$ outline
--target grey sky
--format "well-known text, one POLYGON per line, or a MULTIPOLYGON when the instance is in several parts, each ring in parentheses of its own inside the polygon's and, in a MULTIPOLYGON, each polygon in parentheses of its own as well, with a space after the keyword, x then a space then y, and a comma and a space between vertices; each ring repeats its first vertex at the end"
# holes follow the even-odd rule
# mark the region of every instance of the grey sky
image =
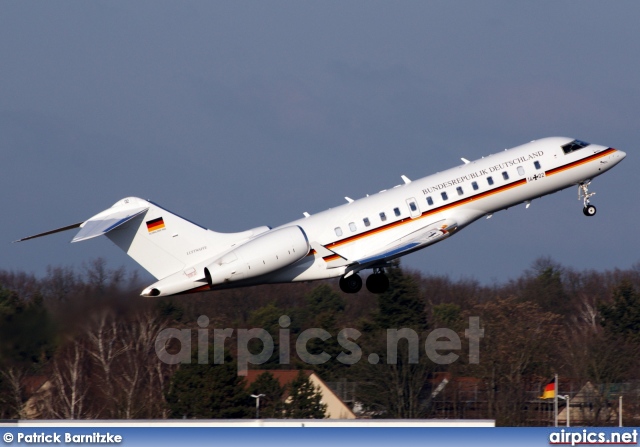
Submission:
POLYGON ((640 121, 640 39, 638 2, 524 2, 240 1, 73 1, 41 2, 0 0, 0 202, 5 243, 0 252, 0 269, 44 273, 48 265, 79 266, 100 255, 113 267, 136 265, 106 239, 68 245, 72 232, 20 244, 9 244, 17 238, 80 221, 131 195, 149 199, 216 231, 238 231, 262 225, 276 225, 344 203, 344 196, 358 198, 401 183, 400 174, 415 179, 461 163, 460 157, 473 159, 545 136, 570 136, 622 149, 629 155, 621 165, 593 182, 598 216, 585 219, 574 188, 534 202, 527 211, 522 205, 474 224, 450 240, 404 258, 404 265, 429 273, 471 278, 487 283, 515 278, 539 256, 549 256, 568 267, 601 269, 629 268, 638 261, 636 177, 640 166, 635 148, 640 121))

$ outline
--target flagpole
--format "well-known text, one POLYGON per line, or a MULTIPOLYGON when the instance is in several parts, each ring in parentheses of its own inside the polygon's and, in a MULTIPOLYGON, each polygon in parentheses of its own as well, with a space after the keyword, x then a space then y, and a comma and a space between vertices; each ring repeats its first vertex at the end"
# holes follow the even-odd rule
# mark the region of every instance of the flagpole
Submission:
POLYGON ((554 391, 554 423, 555 427, 558 427, 558 391, 559 393, 558 384, 558 374, 555 374, 554 391))
POLYGON ((619 427, 623 427, 623 423, 622 414, 623 409, 622 405, 623 397, 621 394, 619 397, 619 427))

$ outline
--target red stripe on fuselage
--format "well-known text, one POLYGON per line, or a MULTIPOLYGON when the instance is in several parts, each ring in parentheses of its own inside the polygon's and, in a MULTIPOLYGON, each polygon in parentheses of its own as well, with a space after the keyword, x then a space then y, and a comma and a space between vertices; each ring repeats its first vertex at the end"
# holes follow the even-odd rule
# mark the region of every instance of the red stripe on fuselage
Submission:
MULTIPOLYGON (((395 222, 352 236, 324 245, 328 249, 338 247, 400 226, 415 220, 421 219, 446 210, 450 209, 488 197, 528 183, 524 178, 515 181, 478 194, 455 201, 424 212, 418 217, 414 218, 407 217, 395 222)), ((610 154, 617 150, 609 147, 608 149, 580 160, 546 171, 544 175, 552 175, 582 165, 610 154)), ((333 256, 324 258, 326 262, 329 258, 334 259, 333 256)))
POLYGON ((559 173, 567 170, 590 162, 616 152, 616 149, 608 148, 608 149, 576 161, 550 170, 545 173, 547 175, 551 175, 559 173))

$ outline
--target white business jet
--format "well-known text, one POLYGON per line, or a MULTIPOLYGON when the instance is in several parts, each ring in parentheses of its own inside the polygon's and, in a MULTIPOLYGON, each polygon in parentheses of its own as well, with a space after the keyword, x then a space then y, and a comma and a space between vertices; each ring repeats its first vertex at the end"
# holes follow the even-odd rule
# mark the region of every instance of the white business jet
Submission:
POLYGON ((588 190, 592 179, 610 169, 624 159, 625 153, 616 149, 569 138, 553 137, 538 140, 471 162, 463 158, 460 166, 413 181, 402 175, 403 185, 357 200, 348 199, 346 204, 312 215, 305 213, 303 218, 275 228, 264 226, 237 233, 214 232, 170 212, 153 202, 133 197, 122 199, 108 209, 83 222, 25 238, 21 241, 75 228, 81 228, 71 243, 105 235, 159 280, 142 291, 141 296, 154 297, 271 283, 306 281, 340 277, 340 287, 346 293, 356 293, 363 287, 359 271, 372 269, 373 273, 367 277, 366 286, 372 293, 383 293, 390 284, 383 270, 395 259, 443 240, 480 218, 521 203, 528 205, 534 199, 576 185, 585 216, 595 216, 596 210, 589 200, 595 193, 588 190))

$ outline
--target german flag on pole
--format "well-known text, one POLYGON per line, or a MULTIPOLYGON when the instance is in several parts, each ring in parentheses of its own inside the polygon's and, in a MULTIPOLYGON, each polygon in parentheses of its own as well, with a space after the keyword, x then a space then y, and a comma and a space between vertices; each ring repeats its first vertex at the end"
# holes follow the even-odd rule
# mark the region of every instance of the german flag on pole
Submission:
POLYGON ((146 222, 147 227, 149 233, 165 228, 165 225, 162 217, 161 217, 146 222))
POLYGON ((555 396, 555 379, 553 379, 544 387, 542 396, 538 397, 541 399, 553 399, 555 396))

